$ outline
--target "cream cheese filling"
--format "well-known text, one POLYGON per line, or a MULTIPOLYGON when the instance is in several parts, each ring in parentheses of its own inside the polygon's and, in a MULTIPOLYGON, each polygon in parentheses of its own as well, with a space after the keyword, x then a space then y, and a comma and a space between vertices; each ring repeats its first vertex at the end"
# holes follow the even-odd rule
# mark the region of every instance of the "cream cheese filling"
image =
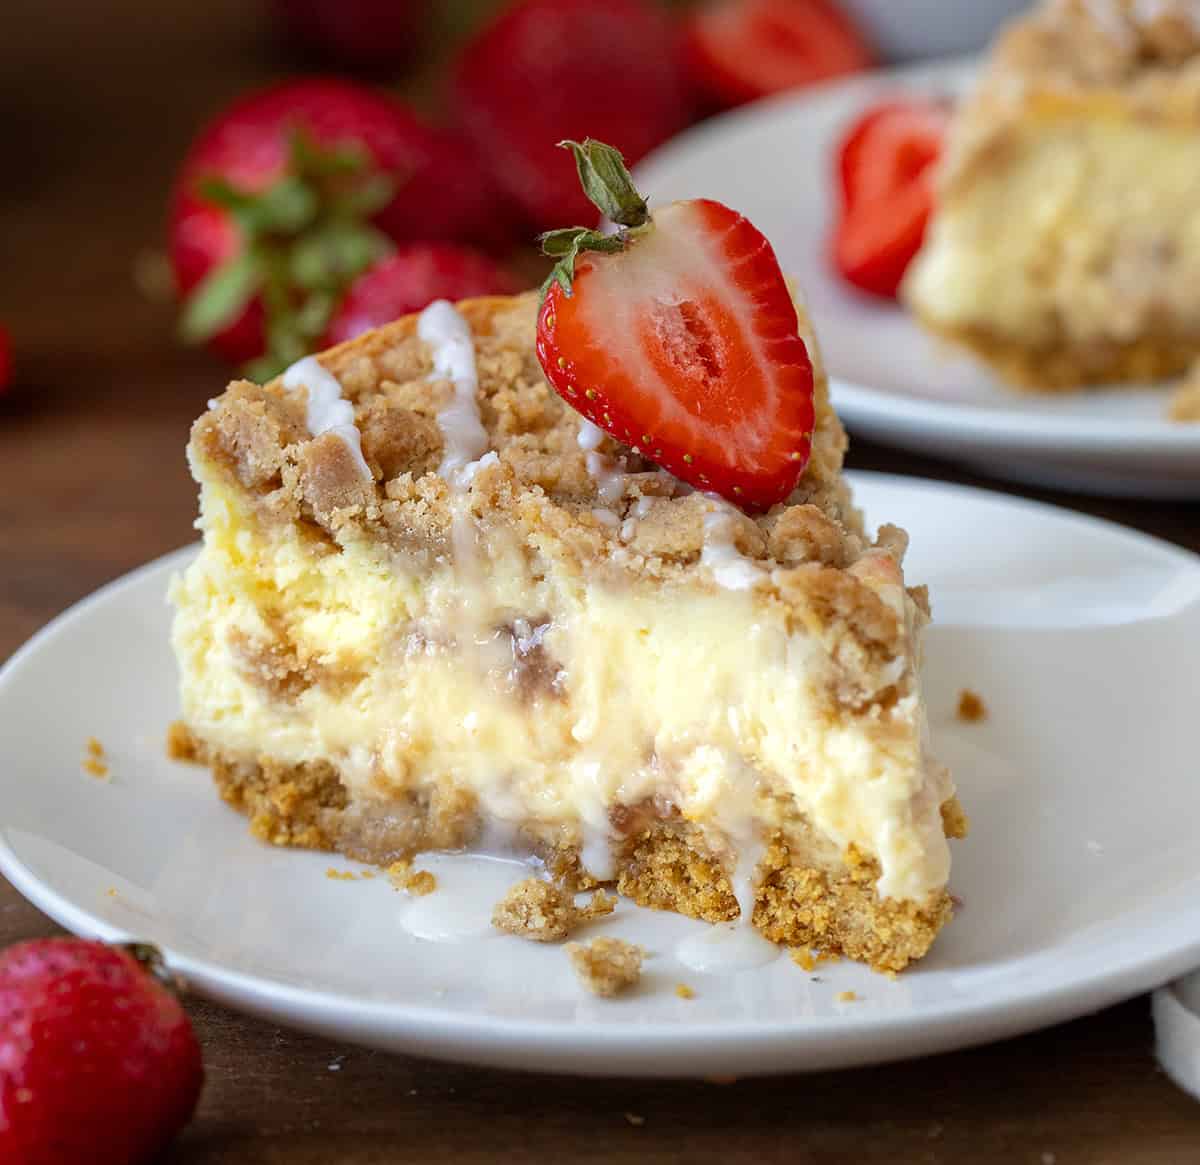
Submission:
POLYGON ((785 606, 761 591, 714 587, 700 579, 677 587, 603 583, 548 562, 532 573, 519 546, 486 546, 487 570, 413 572, 376 542, 349 543, 337 553, 315 551, 291 526, 260 534, 233 494, 213 479, 202 489, 203 552, 175 587, 175 645, 183 672, 184 716, 206 741, 230 753, 297 764, 324 758, 334 763, 353 798, 371 802, 448 780, 474 793, 486 818, 515 825, 527 819, 579 828, 588 866, 603 877, 611 807, 665 797, 689 820, 717 829, 741 849, 784 819, 790 801, 839 848, 853 844, 880 861, 882 896, 919 900, 945 885, 950 862, 938 808, 950 791, 941 769, 925 763, 923 711, 915 694, 864 715, 832 715, 822 694, 829 667, 822 645, 790 624, 785 606), (336 688, 318 683, 285 700, 256 682, 239 653, 245 643, 272 643, 282 628, 299 658, 344 679, 336 688))

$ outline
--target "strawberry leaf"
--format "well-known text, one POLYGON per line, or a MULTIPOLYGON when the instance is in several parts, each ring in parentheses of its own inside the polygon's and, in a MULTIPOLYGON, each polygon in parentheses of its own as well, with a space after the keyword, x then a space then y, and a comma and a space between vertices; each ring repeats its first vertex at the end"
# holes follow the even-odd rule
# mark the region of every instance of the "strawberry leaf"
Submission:
POLYGON ((261 285, 261 274, 254 255, 245 250, 212 270, 202 281, 188 298, 180 322, 180 332, 183 339, 191 343, 204 341, 234 321, 258 291, 261 285))
POLYGON ((610 221, 621 226, 636 228, 645 225, 650 219, 647 203, 637 190, 618 150, 604 143, 588 138, 582 143, 567 139, 558 143, 559 147, 570 149, 574 156, 580 181, 587 197, 610 221))
POLYGON ((623 234, 605 235, 598 231, 585 228, 564 228, 544 233, 538 240, 545 255, 560 259, 542 285, 541 292, 543 297, 553 282, 558 282, 568 296, 572 294, 575 264, 579 254, 588 251, 615 253, 623 250, 626 241, 623 234))
POLYGON ((239 252, 210 273, 187 298, 179 327, 184 338, 195 343, 209 338, 227 327, 259 295, 263 305, 265 352, 244 370, 257 379, 271 377, 319 345, 340 298, 359 276, 393 249, 391 242, 370 220, 394 198, 397 186, 396 176, 376 171, 372 156, 355 142, 323 147, 298 128, 289 133, 285 170, 264 190, 243 189, 218 176, 199 181, 196 193, 228 213, 238 232, 239 252))

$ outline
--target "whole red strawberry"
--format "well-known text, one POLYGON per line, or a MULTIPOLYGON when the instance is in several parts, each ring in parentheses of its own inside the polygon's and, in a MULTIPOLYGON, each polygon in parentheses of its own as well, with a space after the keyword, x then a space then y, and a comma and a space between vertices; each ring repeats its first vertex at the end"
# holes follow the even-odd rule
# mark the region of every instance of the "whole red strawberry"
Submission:
POLYGON ((0 395, 3 395, 9 386, 12 376, 12 359, 11 340, 6 329, 0 324, 0 395))
POLYGON ((814 373, 787 284, 769 242, 742 214, 708 198, 677 201, 651 211, 633 184, 618 152, 602 142, 563 142, 574 154, 581 184, 598 209, 622 230, 609 235, 582 228, 565 228, 542 235, 543 251, 560 260, 545 285, 537 326, 537 356, 548 381, 567 403, 604 431, 699 490, 718 494, 745 509, 765 510, 786 498, 796 486, 809 459, 814 422, 814 373))
POLYGON ((177 177, 169 218, 169 252, 184 306, 182 326, 186 339, 206 341, 234 363, 256 362, 248 371, 264 378, 311 350, 326 328, 338 299, 355 278, 390 250, 395 239, 492 239, 501 228, 494 190, 482 179, 476 153, 463 136, 423 124, 405 105, 362 86, 327 78, 283 84, 240 100, 219 115, 196 139, 177 177))
POLYGON ((124 949, 68 938, 30 941, 0 953, 0 1162, 9 1165, 137 1165, 157 1154, 191 1118, 204 1080, 200 1050, 189 1022, 177 999, 133 955, 154 962, 151 948, 124 949))
POLYGON ((467 48, 457 68, 455 90, 460 119, 491 166, 494 177, 539 227, 596 218, 594 210, 580 192, 569 159, 553 148, 562 138, 592 135, 614 144, 632 164, 688 123, 690 113, 676 32, 659 8, 642 0, 521 0, 504 10, 467 48))
POLYGON ((518 289, 513 277, 485 255, 470 249, 449 244, 419 243, 405 246, 364 273, 352 285, 336 311, 327 331, 325 345, 346 341, 404 315, 422 310, 434 299, 457 300, 476 296, 510 294, 518 289))

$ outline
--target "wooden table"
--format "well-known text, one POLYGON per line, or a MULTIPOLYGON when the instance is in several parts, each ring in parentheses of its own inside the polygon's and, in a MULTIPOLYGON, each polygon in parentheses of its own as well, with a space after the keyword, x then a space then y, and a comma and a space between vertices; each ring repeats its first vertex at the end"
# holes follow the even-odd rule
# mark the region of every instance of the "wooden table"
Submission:
MULTIPOLYGON (((188 424, 222 382, 225 370, 202 354, 183 351, 172 339, 170 308, 138 291, 137 258, 159 244, 164 195, 175 163, 202 114, 250 84, 281 74, 291 65, 274 46, 261 14, 240 0, 212 0, 203 6, 120 0, 97 4, 53 0, 0 37, 0 316, 16 334, 20 392, 0 406, 0 661, 56 612, 127 569, 190 540, 195 497, 181 457, 188 424)), ((197 1001, 191 1008, 207 1055, 208 1083, 197 1118, 169 1157, 170 1162, 354 1165, 401 1160, 556 1160, 856 1163, 879 1162, 1169 1163, 1200 1160, 1200 1107, 1176 1090, 1155 1067, 1147 1002, 1142 998, 1079 1022, 989 1047, 897 1066, 729 1084, 600 1082, 523 1076, 386 1056, 286 1032, 197 1001)), ((1200 549, 1200 507, 1055 496, 1052 500, 1109 517, 1200 549)), ((0 946, 57 929, 0 880, 0 946)), ((967 482, 971 477, 936 462, 858 444, 851 464, 967 482)))

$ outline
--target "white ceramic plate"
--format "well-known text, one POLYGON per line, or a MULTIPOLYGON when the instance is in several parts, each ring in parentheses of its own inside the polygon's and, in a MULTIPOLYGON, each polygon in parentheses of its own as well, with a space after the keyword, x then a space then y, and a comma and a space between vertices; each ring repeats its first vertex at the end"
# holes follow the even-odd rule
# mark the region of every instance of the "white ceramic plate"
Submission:
POLYGON ((1165 419, 1165 389, 1123 388, 1057 397, 1018 394, 995 381, 981 364, 932 341, 899 306, 857 294, 837 277, 827 262, 826 249, 832 212, 832 152, 842 131, 866 106, 883 96, 907 93, 957 94, 966 88, 975 69, 969 60, 881 72, 758 104, 698 126, 644 160, 635 173, 639 186, 656 201, 706 195, 742 210, 772 241, 784 269, 795 274, 804 288, 833 382, 835 406, 853 433, 927 454, 958 459, 1008 478, 1102 493, 1200 498, 1200 425, 1181 425, 1165 419))
POLYGON ((192 551, 171 555, 107 587, 51 624, 0 671, 0 869, 37 905, 77 933, 155 940, 200 991, 238 1008, 373 1046, 495 1065, 584 1073, 712 1075, 826 1068, 899 1058, 993 1039, 1079 1014, 1159 984, 1200 963, 1200 783, 1195 749, 1196 693, 1200 688, 1200 558, 1121 528, 1029 502, 907 479, 860 474, 856 487, 869 515, 899 522, 912 531, 911 577, 931 583, 938 620, 929 636, 926 682, 936 748, 955 769, 975 833, 955 848, 952 888, 965 902, 926 960, 894 981, 846 963, 805 973, 786 957, 737 975, 698 975, 675 961, 675 944, 704 925, 622 904, 591 930, 641 941, 651 954, 642 986, 628 998, 600 1001, 580 992, 562 950, 488 932, 485 909, 521 871, 491 867, 482 901, 458 893, 470 879, 454 858, 437 868, 444 884, 426 899, 407 900, 381 879, 347 882, 325 877, 340 858, 270 848, 250 838, 244 821, 220 802, 202 770, 165 760, 162 737, 177 708, 164 589, 192 551), (480 932, 455 943, 424 941, 410 932, 456 926, 482 904, 480 932), (968 685, 982 692, 992 715, 980 725, 954 719, 957 692, 968 685), (99 737, 111 757, 111 782, 85 775, 80 766, 89 735, 99 737), (675 997, 678 981, 695 988, 693 1001, 675 997))

